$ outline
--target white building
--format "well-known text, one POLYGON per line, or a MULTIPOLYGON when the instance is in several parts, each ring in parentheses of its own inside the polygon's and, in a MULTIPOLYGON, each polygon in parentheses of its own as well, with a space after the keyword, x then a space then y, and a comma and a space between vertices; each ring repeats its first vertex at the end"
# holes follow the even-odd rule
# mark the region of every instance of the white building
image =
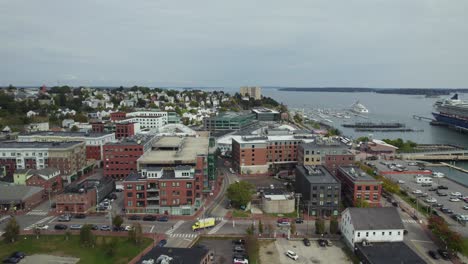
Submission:
POLYGON ((47 122, 43 122, 39 123, 31 123, 25 126, 26 131, 30 132, 39 131, 48 131, 49 129, 49 123, 47 122))
POLYGON ((26 113, 26 114, 28 118, 35 116, 39 115, 38 114, 37 112, 31 110, 26 113))
POLYGON ((397 210, 395 207, 365 208, 357 208, 351 207, 342 212, 340 227, 341 232, 345 239, 347 245, 354 249, 354 244, 366 241, 371 243, 374 242, 396 242, 403 241, 404 231, 404 226, 397 210))

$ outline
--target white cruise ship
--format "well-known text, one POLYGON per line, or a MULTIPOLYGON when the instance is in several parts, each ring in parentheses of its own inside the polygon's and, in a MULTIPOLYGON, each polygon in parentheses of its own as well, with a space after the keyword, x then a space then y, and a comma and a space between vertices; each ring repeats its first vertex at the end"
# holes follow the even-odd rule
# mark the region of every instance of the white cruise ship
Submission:
POLYGON ((365 114, 369 113, 369 111, 365 106, 360 103, 359 104, 359 100, 357 101, 351 106, 350 110, 353 112, 360 114, 365 114))

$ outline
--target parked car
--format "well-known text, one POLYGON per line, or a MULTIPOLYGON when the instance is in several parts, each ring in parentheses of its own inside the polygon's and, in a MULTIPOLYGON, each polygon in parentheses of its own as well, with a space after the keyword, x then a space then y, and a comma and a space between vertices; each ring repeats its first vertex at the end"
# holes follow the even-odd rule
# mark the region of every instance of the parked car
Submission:
POLYGON ((69 222, 71 220, 69 216, 65 215, 60 215, 62 216, 59 216, 57 220, 60 222, 69 222))
POLYGON ((311 244, 309 239, 305 238, 304 237, 303 242, 305 246, 310 246, 311 244))
POLYGON ((414 194, 420 194, 423 192, 420 190, 416 190, 418 189, 414 190, 411 192, 414 194))
POLYGON ((445 260, 450 260, 450 255, 448 251, 443 249, 438 249, 437 251, 441 257, 445 260))
POLYGON ((240 253, 234 253, 233 258, 234 259, 247 259, 247 255, 240 253))
POLYGON ((432 187, 432 183, 422 183, 421 186, 424 187, 432 187))
POLYGON ((445 208, 441 208, 441 211, 446 214, 453 214, 453 211, 451 209, 445 208))
POLYGON ((128 231, 132 230, 133 227, 128 225, 123 228, 125 229, 123 230, 128 231))
POLYGON ((48 230, 49 228, 49 226, 45 224, 36 224, 34 227, 41 230, 48 230))
POLYGON ((70 230, 80 230, 82 227, 82 225, 78 224, 73 224, 71 225, 70 226, 70 230))
POLYGON ((441 189, 448 189, 448 187, 443 185, 440 185, 436 188, 441 189))
POLYGON ((427 198, 425 201, 428 203, 435 203, 438 201, 434 198, 427 198))
POLYGON ((165 239, 163 239, 159 241, 157 245, 157 247, 163 247, 167 244, 167 240, 165 239))
POLYGON ((455 196, 458 197, 463 195, 459 192, 451 192, 450 194, 451 196, 455 196))
POLYGON ((76 213, 75 218, 82 219, 86 218, 86 215, 81 213, 82 214, 77 214, 76 213))
POLYGON ((112 229, 113 231, 117 232, 121 231, 125 231, 125 227, 124 226, 116 227, 118 226, 113 226, 112 229))
POLYGON ((468 210, 468 205, 464 205, 463 208, 464 210, 468 210))
POLYGON ((102 225, 100 228, 101 231, 111 231, 111 227, 107 225, 102 225))
POLYGON ((249 263, 247 259, 243 258, 233 258, 233 264, 247 264, 249 263))
POLYGON ((287 256, 292 259, 295 260, 299 259, 298 258, 298 255, 294 252, 290 250, 289 249, 286 253, 286 257, 287 256))
POLYGON ((235 239, 237 240, 233 240, 232 243, 235 245, 244 245, 245 244, 245 240, 243 239, 235 239))
POLYGON ((113 199, 113 200, 117 199, 117 195, 115 193, 111 193, 110 195, 109 193, 109 197, 108 195, 109 199, 113 199))
POLYGON ((304 222, 305 221, 301 218, 296 218, 295 221, 295 223, 300 224, 304 222))
POLYGON ((168 216, 161 216, 157 218, 157 221, 162 222, 168 222, 169 220, 168 216))
POLYGON ((146 215, 143 217, 143 221, 156 221, 157 219, 157 217, 152 215, 146 215))
POLYGON ((319 239, 318 242, 319 246, 324 247, 326 247, 326 241, 323 239, 319 239))
POLYGON ((59 230, 66 230, 68 228, 67 225, 63 224, 56 224, 54 227, 54 229, 59 230))
POLYGON ((427 190, 429 191, 436 191, 439 189, 436 187, 432 187, 427 190))
POLYGON ((440 191, 437 191, 437 195, 442 197, 443 196, 448 196, 448 194, 440 191))
POLYGON ((240 245, 236 245, 235 247, 234 245, 233 251, 238 253, 242 253, 246 251, 245 250, 244 246, 240 245))
POLYGON ((400 184, 404 184, 406 182, 403 180, 398 180, 399 185, 400 184))
POLYGON ((25 253, 20 251, 15 251, 17 252, 13 252, 10 256, 11 257, 22 259, 26 257, 26 254, 25 253))
POLYGON ((277 221, 277 223, 288 223, 291 221, 287 218, 279 218, 277 221))
POLYGON ((132 215, 127 218, 130 220, 139 220, 142 218, 140 216, 136 215, 132 215))
POLYGON ((3 260, 3 263, 18 263, 22 260, 20 259, 22 258, 12 257, 13 256, 9 257, 3 260))
POLYGON ((93 230, 99 230, 99 226, 94 224, 93 224, 91 228, 93 230))
POLYGON ((440 259, 440 257, 437 253, 437 252, 433 250, 429 250, 428 253, 432 258, 436 260, 440 259))
POLYGON ((453 197, 449 199, 449 201, 454 202, 458 202, 462 201, 458 198, 453 197))
POLYGON ((438 208, 444 207, 443 206, 443 204, 438 203, 434 205, 433 206, 433 207, 438 208))

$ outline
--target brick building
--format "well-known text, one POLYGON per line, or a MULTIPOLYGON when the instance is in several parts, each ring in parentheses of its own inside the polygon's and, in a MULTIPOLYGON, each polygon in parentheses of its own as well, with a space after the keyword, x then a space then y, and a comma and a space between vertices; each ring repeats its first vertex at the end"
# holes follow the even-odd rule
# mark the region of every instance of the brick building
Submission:
POLYGON ((335 177, 323 166, 299 165, 296 168, 296 176, 295 187, 296 193, 301 193, 302 197, 301 199, 303 207, 308 214, 314 216, 325 216, 338 215, 341 201, 341 182, 335 177))
POLYGON ((16 171, 14 175, 14 184, 24 184, 28 186, 33 186, 42 187, 47 194, 49 192, 52 193, 60 192, 63 188, 63 183, 62 178, 58 169, 49 167, 50 168, 39 169, 41 170, 29 169, 24 169, 16 171))
POLYGON ((253 174, 267 174, 272 173, 280 169, 293 169, 297 162, 297 149, 300 144, 313 141, 314 137, 311 135, 299 135, 289 134, 289 132, 279 133, 276 130, 275 135, 268 134, 257 136, 232 136, 232 148, 233 168, 242 175, 253 174))
POLYGON ((153 135, 137 135, 137 136, 126 138, 118 142, 112 142, 104 145, 104 163, 103 167, 104 171, 104 176, 111 177, 115 179, 123 179, 128 176, 132 172, 137 172, 137 160, 147 151, 151 149, 153 141, 157 138, 153 135))
POLYGON ((126 113, 124 112, 112 112, 114 113, 110 113, 110 119, 113 121, 118 121, 126 119, 126 113))
POLYGON ((337 172, 337 178, 339 178, 342 184, 342 194, 345 204, 349 206, 356 206, 356 202, 361 199, 369 203, 370 207, 380 207, 380 203, 382 188, 382 183, 369 175, 356 166, 339 166, 337 172))
POLYGON ((50 167, 59 169, 63 178, 72 181, 82 174, 87 164, 86 165, 85 143, 80 141, 69 141, 65 142, 0 142, 0 166, 4 167, 7 174, 12 176, 17 169, 38 169, 38 170, 50 167))
POLYGON ((90 122, 92 128, 92 132, 97 133, 103 133, 104 131, 105 123, 101 121, 96 121, 98 122, 90 122))
MULTIPOLYGON (((153 143, 152 150, 145 153, 138 161, 138 173, 132 173, 123 181, 124 189, 124 204, 127 213, 185 215, 192 215, 202 206, 204 186, 205 182, 208 183, 208 173, 209 161, 208 156, 210 152, 209 143, 209 138, 205 137, 163 137, 153 143)), ((208 189, 213 186, 207 185, 208 189)))
POLYGON ((21 210, 28 210, 33 208, 41 203, 46 197, 43 187, 21 185, 7 184, 0 182, 0 210, 5 211, 12 210, 16 211, 21 210))
POLYGON ((40 132, 18 135, 18 141, 23 142, 41 141, 42 142, 58 142, 77 141, 81 141, 85 142, 86 146, 86 159, 93 159, 100 162, 103 158, 103 147, 106 143, 115 141, 115 134, 111 133, 97 133, 75 132, 62 132, 44 131, 40 132))
POLYGON ((140 132, 140 123, 128 121, 123 121, 115 124, 115 135, 117 139, 132 137, 133 136, 140 132))

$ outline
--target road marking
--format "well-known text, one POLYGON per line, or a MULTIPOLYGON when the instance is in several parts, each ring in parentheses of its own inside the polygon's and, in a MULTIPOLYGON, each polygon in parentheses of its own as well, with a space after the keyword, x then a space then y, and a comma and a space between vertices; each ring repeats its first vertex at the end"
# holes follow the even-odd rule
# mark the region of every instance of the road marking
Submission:
POLYGON ((417 221, 412 219, 403 219, 402 222, 407 223, 417 223, 417 221))
POLYGON ((33 210, 25 214, 28 215, 35 215, 44 216, 48 214, 48 212, 47 211, 39 210, 33 210))
POLYGON ((33 229, 35 225, 41 224, 53 218, 53 216, 49 216, 49 217, 44 218, 32 224, 25 228, 24 229, 25 231, 33 229))
POLYGON ((151 234, 155 226, 153 225, 150 230, 150 232, 151 234))
POLYGON ((192 238, 192 239, 197 237, 199 235, 197 234, 192 234, 182 233, 179 233, 175 234, 170 234, 169 237, 174 238, 182 238, 186 239, 188 238, 192 238))
POLYGON ((224 220, 220 220, 222 221, 207 233, 209 234, 213 234, 215 233, 227 223, 227 221, 223 219, 224 220))
POLYGON ((48 223, 50 223, 56 220, 58 217, 55 217, 51 219, 48 223))
POLYGON ((166 235, 172 234, 176 229, 182 225, 185 221, 181 220, 177 222, 172 228, 165 232, 166 235))

